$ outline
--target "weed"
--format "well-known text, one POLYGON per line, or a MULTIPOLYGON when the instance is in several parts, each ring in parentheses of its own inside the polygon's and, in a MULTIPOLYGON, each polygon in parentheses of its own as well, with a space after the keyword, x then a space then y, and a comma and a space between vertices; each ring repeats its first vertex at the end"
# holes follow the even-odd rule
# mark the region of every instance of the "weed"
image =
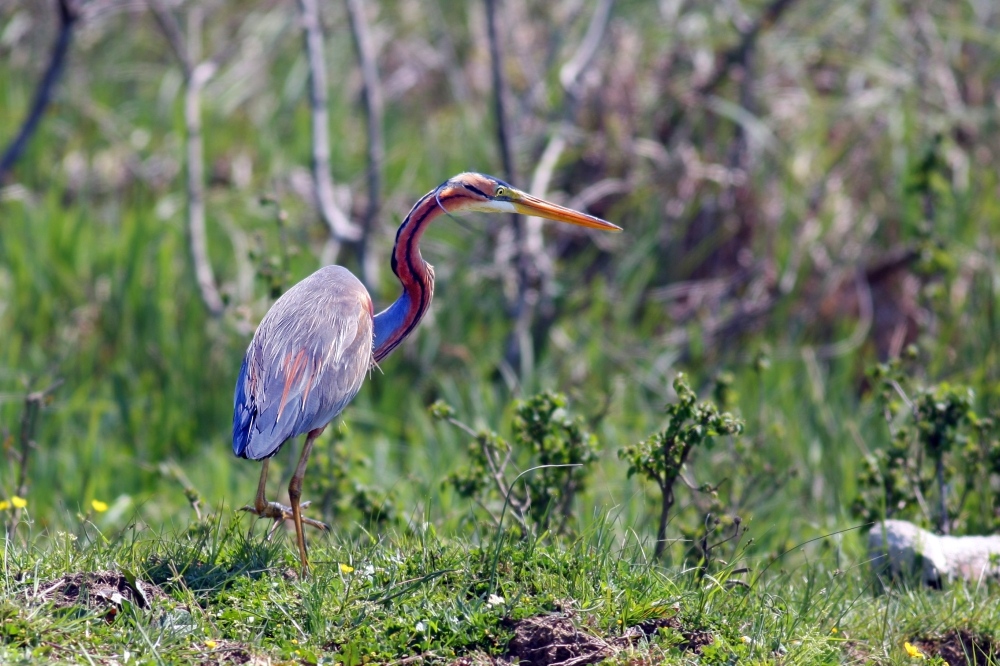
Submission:
MULTIPOLYGON (((463 497, 471 498, 484 508, 501 503, 509 504, 523 531, 537 534, 553 528, 558 534, 566 531, 573 516, 573 500, 584 487, 590 471, 588 466, 596 459, 597 439, 585 427, 583 418, 568 414, 566 396, 553 392, 543 392, 528 399, 515 402, 512 423, 513 445, 494 432, 475 430, 454 418, 454 409, 440 401, 431 406, 431 413, 436 418, 446 420, 475 438, 468 448, 470 466, 452 473, 446 481, 463 497), (531 468, 531 473, 517 475, 524 480, 520 484, 508 476, 513 472, 531 468)), ((499 526, 499 517, 491 511, 495 521, 499 526)))
POLYGON ((975 397, 970 387, 944 382, 928 386, 920 386, 910 373, 917 353, 914 348, 908 351, 909 366, 901 359, 876 366, 869 374, 875 386, 874 399, 889 428, 891 439, 887 448, 874 451, 866 457, 858 494, 852 505, 853 514, 868 521, 892 517, 913 520, 947 535, 955 530, 989 532, 1000 526, 1000 491, 994 490, 994 479, 1000 479, 1000 444, 993 419, 979 417, 973 409, 975 397))
POLYGON ((673 384, 678 400, 666 406, 667 424, 665 429, 634 445, 619 449, 619 457, 627 462, 629 476, 638 474, 656 483, 661 493, 661 503, 658 523, 655 553, 656 558, 662 557, 666 544, 666 530, 671 510, 676 500, 675 486, 693 449, 703 445, 710 449, 716 437, 722 435, 737 435, 743 432, 743 422, 727 412, 720 413, 716 405, 709 401, 698 403, 697 398, 683 373, 679 373, 673 384))

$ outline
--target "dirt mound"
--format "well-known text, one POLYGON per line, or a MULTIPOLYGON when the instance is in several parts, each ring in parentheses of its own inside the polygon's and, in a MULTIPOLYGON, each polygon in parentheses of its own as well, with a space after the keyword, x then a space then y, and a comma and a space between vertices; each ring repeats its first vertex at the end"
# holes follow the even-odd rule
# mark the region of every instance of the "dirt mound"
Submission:
POLYGON ((514 636, 509 643, 505 657, 528 666, 582 666, 600 661, 615 655, 640 639, 653 636, 659 628, 669 627, 678 631, 684 638, 684 642, 677 646, 682 650, 700 653, 703 646, 710 644, 715 640, 709 632, 684 628, 676 617, 651 619, 629 628, 620 636, 601 637, 577 626, 569 616, 562 614, 552 614, 526 618, 513 623, 514 636))
POLYGON ((159 601, 166 598, 166 594, 157 586, 115 571, 100 571, 69 574, 53 581, 48 581, 39 585, 36 597, 43 601, 51 601, 60 607, 81 606, 93 609, 107 609, 107 621, 113 621, 118 611, 126 601, 142 609, 150 609, 159 601))
POLYGON ((522 619, 514 624, 514 635, 508 646, 507 656, 529 666, 546 666, 568 662, 577 665, 595 663, 613 655, 616 651, 612 645, 603 639, 588 633, 576 627, 572 620, 563 615, 546 615, 522 619))

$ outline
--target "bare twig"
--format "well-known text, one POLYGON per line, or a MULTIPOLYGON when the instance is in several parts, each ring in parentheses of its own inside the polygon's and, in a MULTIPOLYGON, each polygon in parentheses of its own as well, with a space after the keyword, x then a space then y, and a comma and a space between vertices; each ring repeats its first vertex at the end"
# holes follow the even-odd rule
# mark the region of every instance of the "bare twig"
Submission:
POLYGON ((149 0, 149 6, 160 29, 181 66, 185 76, 189 77, 194 66, 190 59, 184 35, 176 16, 167 9, 160 0, 149 0))
MULTIPOLYGON (((17 482, 13 495, 25 498, 28 493, 28 468, 30 452, 36 447, 35 436, 39 413, 51 394, 63 384, 63 379, 58 379, 43 390, 30 392, 25 397, 18 438, 18 451, 13 455, 12 462, 17 466, 17 482)), ((11 526, 15 526, 20 522, 20 518, 23 508, 15 504, 11 518, 11 526)))
MULTIPOLYGON (((494 92, 494 110, 497 138, 504 178, 510 182, 518 180, 511 148, 511 142, 506 109, 506 86, 503 70, 503 63, 500 43, 497 31, 497 0, 486 0, 487 31, 490 55, 492 84, 494 92)), ((511 216, 516 220, 518 216, 511 216)))
MULTIPOLYGON (((523 499, 513 496, 513 484, 508 483, 506 477, 506 471, 512 459, 513 450, 508 444, 502 461, 497 460, 496 456, 497 452, 481 434, 463 422, 453 417, 448 417, 447 421, 471 437, 480 444, 481 451, 487 464, 489 474, 501 496, 506 496, 508 503, 516 510, 515 518, 526 533, 528 526, 525 518, 530 502, 530 497, 523 499)), ((499 524, 499 519, 490 512, 483 502, 477 499, 475 501, 493 518, 494 522, 499 524)))
POLYGON ((330 147, 327 82, 323 31, 321 27, 317 0, 299 0, 306 52, 309 69, 311 125, 312 129, 312 171, 316 202, 322 219, 327 226, 334 242, 356 241, 361 238, 361 229, 352 223, 336 203, 330 161, 330 147))
POLYGON ((203 7, 197 3, 191 6, 187 14, 186 36, 173 13, 158 0, 147 0, 156 21, 184 72, 185 161, 187 206, 186 210, 189 248, 200 295, 211 316, 222 316, 224 305, 209 258, 206 223, 204 169, 204 147, 201 118, 201 93, 205 86, 219 69, 219 59, 201 60, 203 7))
POLYGON ((482 452, 487 463, 490 475, 494 482, 500 495, 505 498, 514 511, 514 516, 521 528, 527 533, 528 527, 526 516, 530 503, 531 497, 519 498, 513 493, 513 484, 508 483, 506 477, 506 470, 511 461, 513 452, 510 446, 508 445, 502 462, 495 459, 494 454, 498 452, 491 448, 487 442, 480 440, 482 452))
MULTIPOLYGON (((204 175, 204 149, 201 120, 201 90, 215 72, 215 65, 204 61, 196 66, 188 79, 184 96, 184 114, 186 130, 186 158, 189 242, 198 286, 204 303, 213 316, 221 316, 224 307, 208 254, 206 223, 204 175)), ((199 10, 192 7, 192 15, 199 10)))
POLYGON ((193 66, 186 74, 184 97, 184 114, 186 133, 186 171, 187 207, 190 250, 195 269, 196 280, 204 303, 213 316, 221 315, 224 308, 209 258, 206 224, 204 170, 204 147, 201 118, 201 91, 218 69, 214 62, 200 62, 201 36, 203 14, 200 6, 194 4, 188 12, 188 30, 186 66, 193 66))
POLYGON ((71 0, 58 0, 60 25, 59 32, 44 74, 38 85, 29 111, 17 134, 4 151, 0 161, 0 183, 23 153, 30 139, 36 130, 50 102, 54 88, 62 72, 72 39, 74 27, 79 17, 79 10, 71 0))
POLYGON ((383 116, 383 103, 374 46, 365 14, 365 6, 362 0, 346 0, 350 24, 363 81, 362 94, 366 115, 366 125, 368 141, 367 160, 368 200, 361 226, 362 230, 358 245, 358 259, 362 268, 362 280, 370 292, 377 287, 379 271, 374 255, 369 251, 368 240, 375 226, 381 203, 381 171, 384 158, 384 144, 382 128, 383 116))
POLYGON ((560 81, 564 89, 571 95, 577 95, 581 76, 588 68, 596 54, 607 28, 615 0, 598 0, 586 32, 583 39, 572 57, 564 64, 559 73, 560 81))
MULTIPOLYGON (((502 273, 511 278, 505 287, 508 302, 515 324, 506 344, 505 361, 511 366, 520 369, 521 384, 525 380, 534 364, 531 329, 538 300, 537 273, 529 258, 523 221, 520 215, 512 214, 507 228, 502 230, 497 240, 495 261, 502 273)), ((512 151, 509 123, 506 111, 506 85, 503 73, 503 61, 499 37, 497 31, 497 0, 485 0, 488 39, 490 56, 496 134, 504 178, 509 182, 517 182, 517 174, 512 151)))
MULTIPOLYGON (((568 144, 568 137, 572 130, 571 120, 579 103, 581 77, 591 63, 605 34, 614 0, 598 0, 583 40, 573 55, 560 70, 560 81, 566 92, 560 112, 561 119, 556 125, 531 177, 530 190, 536 196, 545 197, 556 166, 568 144)), ((530 331, 538 305, 549 292, 553 269, 552 260, 545 248, 542 220, 530 216, 516 231, 519 297, 517 311, 518 320, 515 333, 519 338, 518 350, 523 353, 525 349, 530 350, 530 331)), ((533 359, 521 357, 522 375, 531 367, 533 359)), ((503 109, 497 108, 498 118, 503 109)))

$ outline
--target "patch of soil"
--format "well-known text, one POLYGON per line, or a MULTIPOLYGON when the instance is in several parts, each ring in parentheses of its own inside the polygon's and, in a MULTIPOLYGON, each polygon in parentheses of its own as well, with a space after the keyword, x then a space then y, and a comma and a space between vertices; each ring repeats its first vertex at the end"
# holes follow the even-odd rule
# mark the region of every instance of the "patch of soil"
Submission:
POLYGON ((611 656, 616 650, 606 641, 577 628, 569 617, 559 614, 525 618, 514 623, 514 636, 508 645, 506 656, 528 666, 547 666, 555 664, 571 664, 578 666, 597 662, 611 656))
POLYGON ((1000 645, 987 637, 974 634, 966 630, 949 630, 942 638, 913 640, 913 644, 929 656, 939 656, 951 666, 965 666, 970 663, 977 664, 997 663, 1000 659, 1000 645))
POLYGON ((703 647, 712 643, 715 638, 707 631, 685 629, 676 617, 651 619, 629 628, 620 636, 605 638, 594 635, 576 626, 570 617, 562 614, 553 614, 526 618, 513 623, 514 635, 504 656, 527 666, 582 666, 600 661, 614 656, 637 641, 654 635, 659 628, 670 626, 683 636, 684 642, 676 646, 682 650, 700 654, 703 647))
POLYGON ((142 609, 150 609, 153 605, 167 596, 158 586, 136 579, 133 585, 124 574, 110 571, 70 573, 58 579, 40 584, 36 598, 46 601, 53 601, 57 607, 82 606, 93 609, 107 609, 108 614, 105 618, 112 622, 118 610, 126 600, 142 609))

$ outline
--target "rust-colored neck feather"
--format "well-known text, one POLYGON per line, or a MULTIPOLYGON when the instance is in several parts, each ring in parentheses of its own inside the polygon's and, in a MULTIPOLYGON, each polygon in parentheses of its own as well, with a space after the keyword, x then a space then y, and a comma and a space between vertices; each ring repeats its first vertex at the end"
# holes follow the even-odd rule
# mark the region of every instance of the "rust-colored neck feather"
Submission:
POLYGON ((420 238, 430 222, 445 212, 442 207, 444 201, 457 195, 449 195, 440 188, 436 188, 418 201, 398 229, 391 259, 391 268, 399 279, 404 293, 390 306, 374 317, 374 360, 377 362, 384 358, 413 331, 429 307, 433 296, 434 282, 433 268, 422 259, 419 247, 420 238))

